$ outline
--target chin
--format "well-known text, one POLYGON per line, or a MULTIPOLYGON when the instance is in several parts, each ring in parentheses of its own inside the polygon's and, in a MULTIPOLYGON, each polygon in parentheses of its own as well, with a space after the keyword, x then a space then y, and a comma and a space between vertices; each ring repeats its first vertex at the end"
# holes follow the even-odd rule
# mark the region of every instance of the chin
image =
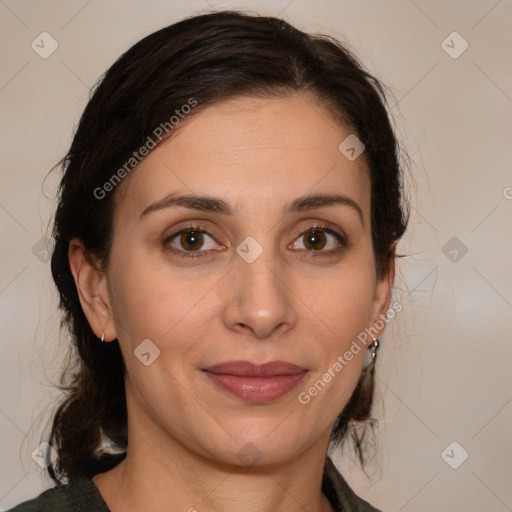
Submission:
POLYGON ((260 467, 283 464, 293 459, 308 448, 307 447, 314 443, 308 443, 306 439, 290 435, 289 429, 283 424, 275 429, 279 422, 274 422, 259 435, 252 431, 241 436, 237 436, 231 431, 233 435, 225 449, 218 453, 218 443, 214 448, 213 453, 210 452, 213 459, 240 467, 260 467), (280 435, 277 434, 280 429, 280 435), (273 431, 272 435, 268 434, 273 431))

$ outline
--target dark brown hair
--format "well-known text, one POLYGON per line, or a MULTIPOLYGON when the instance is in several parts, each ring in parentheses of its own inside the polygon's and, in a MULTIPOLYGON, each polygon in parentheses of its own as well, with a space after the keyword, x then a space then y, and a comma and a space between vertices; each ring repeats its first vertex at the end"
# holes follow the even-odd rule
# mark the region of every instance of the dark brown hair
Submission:
MULTIPOLYGON (((114 210, 118 189, 98 199, 97 191, 154 135, 154 131, 192 98, 198 103, 188 115, 193 115, 209 104, 238 95, 283 96, 295 92, 310 92, 331 111, 334 117, 350 127, 365 146, 364 154, 371 176, 371 231, 377 276, 384 276, 395 253, 392 244, 405 233, 408 217, 404 200, 399 148, 387 112, 383 86, 361 66, 344 45, 327 36, 306 34, 280 19, 227 11, 190 17, 152 33, 135 44, 114 63, 95 87, 81 118, 68 153, 61 162, 63 172, 53 228, 54 249, 51 261, 52 274, 60 295, 60 306, 63 312, 62 325, 69 333, 73 344, 68 367, 64 369, 59 386, 66 394, 54 414, 48 443, 59 453, 56 462, 47 468, 51 477, 57 484, 80 474, 92 475, 115 466, 125 455, 127 444, 127 414, 124 382, 125 368, 118 341, 101 343, 93 332, 82 310, 68 260, 69 242, 76 237, 82 240, 86 249, 107 269, 112 238, 114 210)), ((373 373, 371 367, 363 372, 352 397, 335 422, 330 439, 337 445, 351 432, 358 455, 363 463, 361 444, 364 434, 354 427, 369 420, 373 394, 373 373)))

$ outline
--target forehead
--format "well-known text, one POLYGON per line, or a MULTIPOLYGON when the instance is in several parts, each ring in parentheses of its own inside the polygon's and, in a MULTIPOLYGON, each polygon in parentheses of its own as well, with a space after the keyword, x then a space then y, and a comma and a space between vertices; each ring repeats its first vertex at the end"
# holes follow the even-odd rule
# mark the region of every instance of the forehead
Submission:
POLYGON ((370 182, 364 155, 351 162, 337 147, 354 131, 335 120, 326 108, 310 94, 294 94, 286 97, 239 97, 221 101, 205 108, 184 121, 172 137, 152 150, 130 175, 118 202, 118 208, 124 210, 125 215, 139 214, 150 203, 171 192, 205 194, 224 198, 237 213, 252 206, 275 208, 307 193, 344 193, 358 202, 364 211, 369 209, 370 182))

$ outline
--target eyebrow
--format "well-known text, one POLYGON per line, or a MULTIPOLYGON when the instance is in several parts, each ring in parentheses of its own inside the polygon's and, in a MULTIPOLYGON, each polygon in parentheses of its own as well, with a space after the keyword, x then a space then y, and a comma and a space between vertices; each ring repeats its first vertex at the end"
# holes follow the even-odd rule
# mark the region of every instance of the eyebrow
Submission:
MULTIPOLYGON (((171 193, 161 199, 152 203, 143 210, 140 216, 140 219, 151 213, 165 209, 182 207, 199 211, 219 213, 230 216, 234 213, 228 202, 219 198, 208 196, 192 194, 182 195, 171 193)), ((364 220, 362 210, 355 200, 345 195, 341 194, 311 194, 297 198, 284 206, 282 212, 283 216, 288 213, 298 213, 335 205, 340 205, 349 207, 357 213, 364 228, 364 220)))

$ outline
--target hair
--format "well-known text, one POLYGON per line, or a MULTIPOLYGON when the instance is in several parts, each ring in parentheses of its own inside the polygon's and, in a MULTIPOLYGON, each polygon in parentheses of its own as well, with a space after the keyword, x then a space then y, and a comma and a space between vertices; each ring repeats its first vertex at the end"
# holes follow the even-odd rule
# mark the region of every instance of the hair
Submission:
MULTIPOLYGON (((197 103, 187 117, 218 101, 239 96, 285 97, 294 93, 310 93, 329 109, 335 119, 351 129, 365 145, 364 156, 371 178, 371 232, 377 277, 385 275, 395 254, 393 243, 405 233, 409 215, 403 193, 403 176, 398 142, 391 127, 383 85, 364 68, 344 45, 329 36, 306 34, 281 19, 231 11, 223 11, 189 17, 148 35, 128 49, 106 72, 95 86, 77 127, 68 153, 59 163, 62 173, 53 227, 54 248, 51 260, 51 271, 60 295, 61 327, 69 333, 72 343, 68 362, 61 375, 59 387, 64 394, 53 415, 48 442, 58 453, 57 460, 47 468, 51 477, 57 484, 79 475, 92 475, 110 469, 126 456, 128 440, 126 397, 124 381, 126 369, 117 339, 109 343, 99 343, 82 310, 68 258, 69 242, 76 237, 82 240, 85 248, 101 265, 103 270, 107 269, 112 241, 114 213, 120 187, 100 199, 95 191, 104 186, 123 165, 154 135, 155 131, 193 98, 197 103)), ((331 441, 338 445, 350 433, 360 460, 364 466, 362 443, 365 433, 359 426, 369 424, 374 386, 373 366, 363 370, 353 394, 333 425, 331 441)))

